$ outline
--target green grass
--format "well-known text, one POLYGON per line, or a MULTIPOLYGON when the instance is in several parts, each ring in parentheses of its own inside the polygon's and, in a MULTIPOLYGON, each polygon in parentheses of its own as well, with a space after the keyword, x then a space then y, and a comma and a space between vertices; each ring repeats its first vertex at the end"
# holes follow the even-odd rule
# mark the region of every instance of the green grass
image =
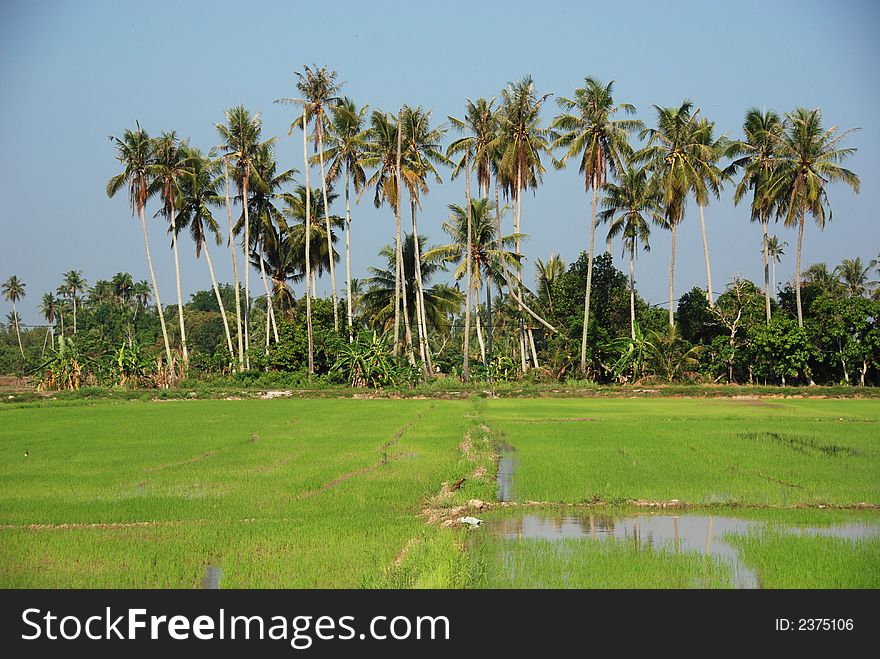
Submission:
MULTIPOLYGON (((516 581, 504 582, 503 556, 510 551, 494 541, 475 547, 472 533, 426 524, 419 511, 444 483, 468 477, 456 495, 431 505, 452 507, 473 498, 490 500, 494 497, 492 442, 504 439, 518 448, 514 490, 519 499, 564 502, 669 499, 720 506, 880 503, 880 404, 874 400, 771 400, 759 405, 734 399, 606 398, 355 400, 335 397, 262 400, 174 400, 193 397, 172 391, 168 400, 151 400, 157 393, 113 392, 34 401, 9 401, 0 408, 0 587, 198 587, 207 564, 222 566, 221 587, 457 587, 497 585, 610 585, 601 574, 614 575, 616 586, 725 586, 725 569, 698 556, 628 555, 618 547, 530 545, 516 551, 523 567, 516 581), (476 445, 471 460, 458 449, 467 432, 476 445), (471 475, 480 466, 487 470, 484 480, 471 475)), ((735 514, 819 526, 860 518, 876 519, 876 511, 741 509, 735 514)), ((847 573, 848 547, 831 543, 824 547, 847 573)), ((777 539, 761 536, 749 551, 775 548, 777 539)), ((875 544, 863 558, 878 573, 875 544)))
POLYGON ((728 535, 724 538, 737 548, 743 560, 758 573, 762 588, 803 588, 816 589, 849 588, 874 589, 880 588, 880 538, 865 538, 854 540, 836 537, 816 536, 802 537, 770 528, 743 535, 728 535))
POLYGON ((487 405, 486 419, 516 447, 520 466, 513 485, 519 500, 563 502, 647 500, 678 500, 695 504, 727 504, 788 506, 823 503, 841 505, 880 502, 880 406, 875 400, 792 400, 750 401, 722 399, 651 399, 586 400, 582 399, 524 400, 496 400, 487 405))

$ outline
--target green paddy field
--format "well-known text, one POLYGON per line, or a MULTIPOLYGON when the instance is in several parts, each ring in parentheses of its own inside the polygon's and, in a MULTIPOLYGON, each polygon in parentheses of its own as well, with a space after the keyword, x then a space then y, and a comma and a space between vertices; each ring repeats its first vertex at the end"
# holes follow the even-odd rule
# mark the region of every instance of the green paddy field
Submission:
POLYGON ((0 587, 122 588, 563 587, 738 587, 744 573, 755 587, 880 587, 880 401, 864 399, 584 398, 474 399, 320 399, 121 401, 49 401, 0 405, 0 587), (498 450, 511 459, 510 502, 497 502, 498 450), (485 521, 473 530, 456 523, 465 514, 485 521), (675 528, 675 541, 665 538, 667 516, 675 528), (526 524, 524 514, 547 517, 526 524))

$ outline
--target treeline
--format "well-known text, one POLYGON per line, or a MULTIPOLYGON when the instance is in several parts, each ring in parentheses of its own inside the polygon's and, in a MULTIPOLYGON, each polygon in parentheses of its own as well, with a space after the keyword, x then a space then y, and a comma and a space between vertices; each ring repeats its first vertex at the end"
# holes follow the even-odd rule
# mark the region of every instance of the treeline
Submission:
MULTIPOLYGON (((846 297, 831 286, 811 298, 812 274, 801 271, 801 255, 807 217, 822 227, 832 214, 826 190, 836 181, 859 192, 859 176, 841 165, 856 149, 843 145, 849 132, 824 126, 820 110, 800 108, 783 114, 748 109, 738 140, 721 134, 689 99, 674 107, 653 106, 650 126, 633 117, 637 108, 614 100, 613 86, 588 77, 570 96, 555 97, 560 113, 543 123, 550 94, 540 94, 530 76, 509 84, 495 98, 466 100, 463 117, 437 123, 428 109, 406 105, 394 113, 369 109, 342 95, 335 71, 309 66, 297 73, 296 97, 277 100, 295 107, 291 129, 302 132, 302 183, 296 170, 281 171, 275 156, 279 138, 263 136, 261 117, 238 105, 216 127, 220 144, 204 152, 169 130, 153 138, 139 125, 112 139, 121 171, 106 184, 109 197, 125 192, 142 231, 150 281, 138 283, 141 301, 133 305, 131 287, 109 296, 130 315, 122 343, 101 353, 65 336, 53 352, 85 350, 93 360, 114 353, 116 362, 137 361, 141 345, 155 364, 153 382, 167 385, 200 371, 304 370, 311 376, 348 371, 345 380, 377 386, 395 381, 429 380, 444 372, 463 378, 570 377, 609 381, 646 378, 804 381, 869 379, 872 360, 865 352, 875 315, 866 296, 870 268, 857 261, 843 263, 837 276, 852 291, 861 277, 863 289, 846 297), (537 190, 549 166, 578 165, 590 206, 587 254, 567 268, 557 257, 535 261, 539 275, 534 290, 522 278, 526 229, 521 202, 524 191, 537 190), (734 187, 734 202, 749 207, 742 215, 760 226, 764 279, 760 286, 737 280, 715 301, 706 211, 727 185, 734 187), (209 272, 216 311, 224 348, 205 350, 193 336, 200 326, 180 294, 180 239, 187 234, 209 272), (689 202, 698 207, 706 276, 704 317, 694 326, 694 292, 682 297, 676 314, 675 274, 676 238, 689 202), (352 215, 364 195, 393 214, 395 230, 366 281, 353 280, 350 267, 352 215), (639 299, 635 286, 635 253, 649 249, 651 230, 670 231, 669 306, 665 316, 639 299), (451 204, 443 229, 446 244, 430 245, 417 220, 431 183, 441 183, 444 170, 464 183, 465 204, 451 204), (176 270, 176 306, 162 304, 146 229, 148 209, 169 231, 176 270), (855 305, 864 298, 863 321, 848 320, 848 351, 811 338, 809 325, 816 305, 855 305), (794 279, 778 296, 770 274, 786 246, 768 230, 775 220, 797 230, 794 279), (215 275, 211 251, 226 242, 234 280, 222 289, 215 275), (317 278, 328 277, 332 337, 318 318, 327 305, 317 295, 317 278), (628 278, 612 268, 609 255, 617 239, 630 259, 628 278), (158 322, 161 350, 155 356, 153 342, 140 334, 148 320, 158 322), (338 286, 342 258, 336 247, 345 233, 345 287, 338 286), (596 232, 601 224, 605 236, 605 259, 596 256, 596 232), (754 320, 754 296, 761 298, 762 324, 754 320), (781 333, 789 348, 779 348, 769 337, 781 333), (143 292, 148 289, 155 305, 148 314, 143 292), (799 353, 803 337, 810 341, 811 355, 799 353), (836 354, 841 373, 836 375, 827 355, 836 354), (450 270, 454 287, 436 280, 450 270), (312 168, 319 172, 319 185, 311 187, 312 168), (253 296, 252 273, 263 293, 253 296), (797 332, 786 330, 786 318, 793 319, 797 332)), ((87 291, 72 271, 59 291, 59 318, 72 319, 76 336, 78 294, 87 291)), ((12 305, 24 294, 21 282, 13 276, 4 289, 12 305)), ((30 367, 22 339, 19 368, 30 367)), ((13 317, 16 340, 22 335, 13 317)))

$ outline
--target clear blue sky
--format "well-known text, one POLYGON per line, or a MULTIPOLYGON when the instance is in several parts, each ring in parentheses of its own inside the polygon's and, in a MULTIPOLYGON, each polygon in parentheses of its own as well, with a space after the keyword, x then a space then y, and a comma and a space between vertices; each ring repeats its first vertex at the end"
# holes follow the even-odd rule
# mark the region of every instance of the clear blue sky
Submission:
MULTIPOLYGON (((42 322, 35 309, 43 293, 56 288, 64 271, 80 268, 89 282, 127 270, 137 279, 148 279, 138 223, 131 218, 124 193, 110 201, 104 191, 107 180, 120 170, 109 137, 139 122, 152 134, 174 129, 205 150, 218 143, 215 127, 225 109, 240 103, 263 114, 265 135, 278 135, 280 165, 301 168, 301 141, 287 136, 292 108, 271 103, 276 98, 294 95, 294 71, 314 62, 338 70, 346 94, 373 108, 395 111, 403 102, 433 108, 436 119, 462 115, 465 98, 492 97, 508 82, 531 73, 540 92, 569 96, 586 75, 616 81, 616 101, 634 103, 645 123, 653 124, 652 104, 676 105, 687 96, 728 136, 738 136, 745 111, 750 105, 788 111, 797 106, 821 107, 827 124, 862 128, 848 143, 860 150, 847 164, 862 177, 861 195, 836 187, 829 193, 835 219, 822 234, 811 224, 805 239, 805 263, 875 257, 880 249, 878 222, 880 157, 878 76, 880 5, 869 0, 697 2, 482 2, 410 3, 389 1, 316 3, 272 2, 68 1, 4 2, 0 7, 0 224, 0 281, 15 273, 27 283, 27 297, 21 307, 24 323, 42 322)), ((550 168, 537 194, 525 196, 523 218, 529 274, 534 259, 557 251, 569 262, 586 246, 588 200, 574 166, 560 173, 550 168)), ((746 207, 733 208, 729 191, 706 212, 716 290, 738 274, 761 280, 759 228, 748 223, 746 207)), ((363 277, 393 233, 393 217, 387 208, 375 211, 367 196, 353 211, 354 276, 363 277)), ((697 210, 692 204, 679 235, 676 294, 705 283, 697 210)), ((655 229, 651 253, 641 255, 637 264, 638 289, 651 303, 665 303, 669 236, 655 229)), ((463 181, 447 182, 426 199, 419 228, 436 244, 445 239, 440 229, 448 202, 463 200, 463 181)), ((173 302, 173 264, 168 240, 158 220, 151 222, 151 241, 164 303, 173 302)), ((182 244, 184 295, 210 286, 206 265, 195 259, 188 237, 182 244)), ((785 281, 793 273, 795 233, 780 226, 773 229, 790 244, 777 276, 785 281)), ((231 269, 218 252, 219 277, 229 280, 231 269)), ((545 120, 558 110, 551 98, 545 120)))

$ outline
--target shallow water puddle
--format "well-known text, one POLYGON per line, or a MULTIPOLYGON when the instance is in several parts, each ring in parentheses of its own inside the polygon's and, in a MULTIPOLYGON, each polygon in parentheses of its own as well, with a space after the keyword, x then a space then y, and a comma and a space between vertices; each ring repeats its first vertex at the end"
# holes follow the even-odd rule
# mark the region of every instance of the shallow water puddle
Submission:
POLYGON ((221 566, 217 564, 211 563, 206 566, 203 573, 201 585, 202 589, 219 589, 223 570, 221 566))
POLYGON ((496 449, 499 455, 499 459, 497 475, 497 497, 499 501, 506 502, 513 500, 513 476, 517 466, 516 453, 515 447, 505 442, 496 444, 496 449))
MULTIPOLYGON (((590 538, 600 541, 624 541, 635 550, 664 548, 676 552, 698 552, 726 562, 732 569, 734 587, 747 589, 761 587, 757 574, 741 561, 738 551, 724 540, 726 534, 743 535, 768 523, 721 516, 691 515, 643 514, 618 517, 600 514, 536 513, 485 520, 485 530, 493 536, 512 541, 527 539, 561 540, 571 538, 590 538)), ((823 535, 853 539, 880 536, 880 523, 867 524, 853 523, 824 527, 800 527, 775 523, 771 526, 798 535, 823 535)))

